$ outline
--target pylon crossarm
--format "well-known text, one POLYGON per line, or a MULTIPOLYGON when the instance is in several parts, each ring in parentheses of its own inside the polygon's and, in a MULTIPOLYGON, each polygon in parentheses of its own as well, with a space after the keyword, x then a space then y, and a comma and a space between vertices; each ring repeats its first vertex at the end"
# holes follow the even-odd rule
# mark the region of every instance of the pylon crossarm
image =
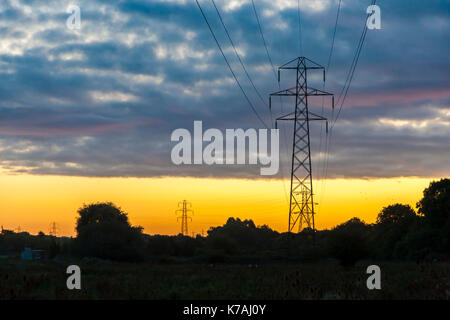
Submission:
POLYGON ((309 120, 323 120, 327 121, 327 118, 326 118, 322 116, 320 116, 311 112, 309 112, 309 120))
MULTIPOLYGON (((281 67, 278 69, 289 70, 295 70, 298 68, 293 66, 292 67, 288 67, 288 66, 286 67, 281 67)), ((308 67, 305 69, 325 69, 322 67, 308 67)))
POLYGON ((322 90, 309 87, 308 90, 307 95, 310 96, 333 96, 333 94, 322 90))
POLYGON ((283 90, 270 94, 270 96, 296 96, 296 87, 292 87, 294 88, 291 88, 283 90))
POLYGON ((297 57, 280 66, 279 69, 297 69, 298 65, 299 62, 304 64, 305 69, 325 69, 324 67, 317 63, 305 57, 297 57), (297 64, 294 66, 291 64, 295 61, 297 61, 297 64), (306 62, 309 62, 313 65, 307 65, 306 62))
POLYGON ((325 70, 325 68, 319 64, 305 57, 298 57, 284 64, 278 68, 278 71, 283 70, 295 70, 300 66, 298 65, 302 65, 302 69, 306 70, 310 70, 319 69, 325 70), (292 63, 296 61, 297 62, 296 64, 292 63), (309 62, 308 64, 306 63, 309 62))
MULTIPOLYGON (((304 57, 303 58, 307 61, 308 61, 316 66, 315 69, 324 69, 324 67, 308 58, 304 57)), ((309 69, 313 67, 307 67, 309 69)))
MULTIPOLYGON (((309 112, 309 115, 308 120, 311 121, 327 121, 327 118, 317 115, 313 113, 309 112)), ((295 120, 295 118, 294 113, 291 113, 280 117, 275 120, 277 121, 291 121, 295 120)), ((297 120, 302 121, 306 121, 307 119, 303 117, 304 118, 297 118, 297 120)))
MULTIPOLYGON (((333 96, 333 94, 317 89, 312 88, 308 88, 308 92, 305 94, 299 93, 298 95, 299 97, 310 96, 333 96)), ((272 93, 271 92, 270 96, 296 96, 297 94, 295 90, 296 90, 295 86, 294 88, 291 88, 272 93)))
MULTIPOLYGON (((317 89, 312 89, 312 88, 305 94, 299 93, 298 95, 299 97, 310 96, 333 96, 333 94, 317 89)), ((297 94, 295 90, 297 88, 289 88, 291 89, 287 89, 272 93, 270 96, 296 96, 297 94)))
POLYGON ((291 60, 279 67, 279 69, 282 69, 286 66, 299 59, 299 57, 297 57, 291 60))
POLYGON ((276 121, 287 120, 293 120, 295 116, 294 112, 291 112, 291 113, 284 115, 276 119, 276 121))

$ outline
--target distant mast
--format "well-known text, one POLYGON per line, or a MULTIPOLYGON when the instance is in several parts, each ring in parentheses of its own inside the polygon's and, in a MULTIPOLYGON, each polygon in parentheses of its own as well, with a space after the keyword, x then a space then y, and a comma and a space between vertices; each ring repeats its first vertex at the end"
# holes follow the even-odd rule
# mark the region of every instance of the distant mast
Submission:
POLYGON ((187 214, 192 214, 193 216, 193 210, 189 209, 192 208, 192 204, 189 202, 185 200, 184 200, 178 203, 179 210, 178 208, 175 212, 176 214, 181 213, 181 214, 182 215, 177 218, 177 223, 181 218, 181 234, 185 236, 188 236, 188 220, 189 218, 192 222, 192 218, 187 214))

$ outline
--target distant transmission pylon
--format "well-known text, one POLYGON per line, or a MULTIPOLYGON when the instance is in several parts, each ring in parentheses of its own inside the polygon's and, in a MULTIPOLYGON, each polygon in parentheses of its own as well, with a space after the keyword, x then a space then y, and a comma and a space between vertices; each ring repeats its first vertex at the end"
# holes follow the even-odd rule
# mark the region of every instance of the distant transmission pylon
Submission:
POLYGON ((180 218, 182 222, 181 225, 181 234, 185 236, 188 236, 188 220, 189 218, 192 222, 192 218, 188 216, 189 213, 193 214, 193 210, 189 209, 192 207, 191 203, 185 200, 184 200, 178 203, 178 205, 179 209, 176 210, 176 214, 181 211, 181 216, 177 218, 177 222, 180 218))
POLYGON ((323 69, 323 80, 325 83, 325 68, 305 57, 299 57, 290 61, 278 68, 278 82, 280 82, 280 70, 296 70, 296 86, 270 94, 269 105, 271 108, 271 96, 291 96, 295 97, 295 108, 293 112, 282 116, 276 119, 276 128, 279 121, 290 120, 294 121, 293 142, 291 176, 291 186, 289 216, 288 232, 293 232, 297 225, 299 233, 305 226, 315 231, 314 214, 313 187, 311 158, 310 137, 310 133, 309 122, 319 120, 326 121, 326 131, 328 134, 328 122, 326 118, 313 113, 308 110, 308 96, 332 96, 332 106, 334 109, 334 98, 333 94, 320 90, 308 87, 307 82, 307 70, 323 69))
POLYGON ((57 235, 57 226, 56 222, 53 222, 50 226, 49 235, 54 236, 56 237, 57 235))

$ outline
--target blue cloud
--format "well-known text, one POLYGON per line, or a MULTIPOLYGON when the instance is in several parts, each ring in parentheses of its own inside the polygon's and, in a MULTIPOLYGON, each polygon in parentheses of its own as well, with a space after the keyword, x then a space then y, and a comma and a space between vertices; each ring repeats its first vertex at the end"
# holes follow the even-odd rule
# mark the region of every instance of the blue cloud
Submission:
MULTIPOLYGON (((170 163, 170 133, 177 128, 191 129, 194 120, 203 120, 205 126, 222 129, 261 127, 235 83, 194 1, 77 1, 81 8, 82 30, 76 31, 66 29, 67 9, 58 1, 14 1, 4 0, 0 10, 0 166, 11 172, 90 176, 203 176, 259 178, 258 168, 250 166, 225 167, 221 166, 177 167, 170 163)), ((450 133, 449 44, 449 1, 410 1, 407 6, 403 0, 380 2, 383 29, 368 32, 346 103, 333 131, 329 177, 438 176, 448 174, 448 137, 450 133)), ((301 54, 323 65, 327 64, 338 2, 329 0, 320 10, 311 10, 306 3, 301 12, 301 35, 298 31, 297 4, 280 9, 274 1, 257 1, 256 5, 272 60, 277 66, 301 54), (299 51, 301 40, 303 51, 299 51)), ((256 86, 265 97, 278 88, 268 60, 251 4, 247 2, 235 8, 225 8, 228 2, 216 0, 222 16, 256 86)), ((343 3, 331 63, 327 76, 326 90, 340 94, 362 30, 369 2, 352 0, 343 3)), ((200 2, 238 78, 262 117, 270 123, 270 112, 254 92, 236 58, 211 2, 206 0, 200 2)), ((326 136, 318 125, 312 127, 315 172, 322 172, 323 157, 317 156, 326 136)), ((322 113, 321 99, 311 101, 311 111, 322 113)), ((296 76, 283 75, 282 86, 292 86, 296 76)), ((292 127, 282 125, 282 139, 292 137, 292 127)), ((321 89, 321 80, 310 76, 310 85, 321 89)), ((289 166, 285 150, 281 150, 285 172, 289 166)), ((294 104, 287 100, 282 107, 285 113, 294 104)), ((281 106, 274 102, 274 114, 281 114, 281 106)), ((326 106, 324 115, 330 118, 334 113, 326 106)), ((284 141, 281 146, 289 146, 292 142, 284 141)))

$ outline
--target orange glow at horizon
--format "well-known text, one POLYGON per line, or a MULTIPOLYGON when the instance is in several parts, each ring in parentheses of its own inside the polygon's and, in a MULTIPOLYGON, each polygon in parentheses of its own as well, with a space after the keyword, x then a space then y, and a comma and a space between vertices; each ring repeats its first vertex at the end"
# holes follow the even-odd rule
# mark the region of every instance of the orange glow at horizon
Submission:
MULTIPOLYGON (((179 234, 181 225, 177 222, 175 212, 178 202, 185 199, 191 202, 194 210, 193 220, 189 225, 189 234, 205 232, 212 226, 224 225, 228 217, 238 217, 242 219, 252 219, 256 225, 266 224, 274 230, 285 232, 287 228, 289 185, 288 181, 275 180, 216 179, 210 178, 101 178, 19 175, 0 175, 0 224, 6 229, 15 229, 20 226, 21 230, 36 234, 41 231, 47 234, 51 223, 55 221, 58 226, 58 235, 75 236, 75 222, 77 215, 77 209, 85 203, 111 201, 128 213, 130 221, 133 225, 141 225, 147 234, 179 234)), ((316 209, 316 229, 331 228, 353 217, 358 217, 368 223, 374 223, 378 212, 385 206, 396 203, 410 204, 414 209, 416 202, 421 199, 423 191, 434 178, 391 178, 370 180, 354 179, 340 179, 323 181, 317 180, 315 184, 315 202, 320 202, 316 209)))

